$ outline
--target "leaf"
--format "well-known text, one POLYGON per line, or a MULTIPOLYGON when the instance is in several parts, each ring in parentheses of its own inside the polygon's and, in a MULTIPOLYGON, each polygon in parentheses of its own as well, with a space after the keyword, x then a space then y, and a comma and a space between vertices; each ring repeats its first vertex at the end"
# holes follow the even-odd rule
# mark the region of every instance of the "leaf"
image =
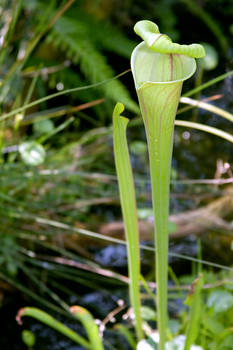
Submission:
POLYGON ((168 322, 168 326, 170 330, 173 335, 178 333, 179 330, 181 325, 179 321, 176 319, 170 319, 168 322))
POLYGON ((14 260, 13 261, 11 257, 8 257, 6 265, 7 272, 8 272, 10 276, 15 277, 17 275, 18 269, 17 265, 14 260))
POLYGON ((185 304, 189 305, 190 309, 190 314, 189 321, 186 333, 186 338, 184 348, 184 350, 190 350, 191 344, 194 343, 197 337, 200 328, 201 312, 202 303, 201 294, 202 287, 204 282, 202 273, 200 274, 198 278, 194 281, 191 287, 191 290, 185 303, 185 304))
POLYGON ((32 347, 34 346, 36 341, 35 334, 29 330, 23 330, 22 333, 22 340, 28 347, 32 347))
POLYGON ((36 166, 41 164, 44 162, 45 156, 46 154, 44 149, 43 146, 35 141, 28 141, 19 145, 19 152, 24 163, 28 165, 36 166))
POLYGON ((207 301, 207 305, 209 308, 213 307, 215 312, 217 313, 224 312, 228 310, 233 307, 233 294, 225 290, 213 290, 210 294, 207 301))
POLYGON ((206 56, 200 59, 200 63, 206 71, 207 70, 212 70, 216 68, 218 64, 219 59, 218 54, 218 53, 215 48, 211 45, 207 43, 203 43, 204 49, 205 47, 206 55, 206 56))
POLYGON ((33 123, 33 130, 35 133, 40 135, 43 134, 52 132, 54 129, 54 122, 49 119, 46 119, 33 123))
POLYGON ((218 350, 232 350, 233 338, 233 334, 229 335, 222 341, 222 342, 220 346, 220 349, 218 350))
POLYGON ((138 339, 142 339, 143 335, 140 308, 141 304, 140 299, 139 285, 140 269, 139 234, 135 190, 133 176, 127 142, 126 133, 127 124, 129 120, 121 115, 124 110, 124 105, 121 103, 117 103, 113 112, 113 131, 114 155, 117 175, 120 195, 120 200, 124 222, 127 245, 128 265, 130 284, 129 286, 131 303, 133 307, 135 318, 136 328, 138 339))
POLYGON ((100 350, 104 350, 102 340, 99 334, 99 330, 97 325, 91 313, 86 309, 80 306, 75 305, 70 308, 71 313, 81 322, 85 329, 87 333, 90 342, 91 348, 91 349, 100 350))
MULTIPOLYGON (((96 43, 92 41, 92 37, 88 33, 88 28, 86 24, 76 20, 64 16, 57 21, 56 24, 47 38, 47 43, 51 43, 54 46, 64 51, 67 57, 75 64, 79 64, 81 72, 82 72, 86 79, 93 83, 111 78, 115 75, 114 71, 108 63, 106 58, 96 45, 96 43)), ((118 80, 114 80, 109 83, 99 87, 100 91, 113 101, 117 101, 120 100, 130 110, 135 113, 139 113, 139 108, 135 102, 131 97, 126 87, 118 80)))
POLYGON ((157 317, 155 311, 151 308, 147 306, 141 306, 140 311, 141 309, 141 313, 143 320, 148 321, 156 321, 157 317))
POLYGON ((213 317, 206 316, 202 316, 203 324, 204 324, 206 329, 210 332, 214 334, 218 334, 222 332, 224 329, 223 325, 219 322, 217 321, 215 316, 213 317))

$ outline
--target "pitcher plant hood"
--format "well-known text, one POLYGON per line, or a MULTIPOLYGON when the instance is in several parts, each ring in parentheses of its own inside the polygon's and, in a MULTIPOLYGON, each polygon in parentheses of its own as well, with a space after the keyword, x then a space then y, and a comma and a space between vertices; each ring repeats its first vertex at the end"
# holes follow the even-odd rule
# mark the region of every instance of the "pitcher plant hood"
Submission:
POLYGON ((131 57, 131 66, 136 88, 137 90, 142 87, 144 83, 163 83, 182 82, 192 76, 196 69, 196 63, 194 58, 199 58, 205 56, 205 51, 202 45, 196 44, 186 45, 174 44, 168 36, 160 33, 157 25, 150 21, 144 20, 137 23, 134 28, 135 31, 144 41, 137 46, 134 50, 131 57))

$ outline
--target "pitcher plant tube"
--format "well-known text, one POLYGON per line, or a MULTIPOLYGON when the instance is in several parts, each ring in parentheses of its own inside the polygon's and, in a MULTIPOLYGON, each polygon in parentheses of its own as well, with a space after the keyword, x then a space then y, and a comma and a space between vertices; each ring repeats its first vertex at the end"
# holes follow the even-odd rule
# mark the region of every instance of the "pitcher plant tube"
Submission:
POLYGON ((135 327, 138 340, 143 339, 142 325, 142 321, 140 309, 141 306, 140 301, 140 263, 139 240, 139 234, 136 205, 136 199, 134 183, 127 142, 126 133, 127 124, 129 120, 121 115, 124 109, 123 104, 117 103, 113 112, 113 135, 114 153, 118 183, 120 195, 120 199, 124 222, 125 229, 128 263, 128 271, 130 282, 129 286, 130 302, 133 309, 135 320, 135 327))
POLYGON ((168 259, 168 225, 170 182, 170 176, 173 141, 174 122, 179 101, 183 82, 194 74, 196 69, 196 65, 195 58, 203 57, 205 54, 204 48, 198 44, 186 45, 180 45, 172 42, 168 36, 160 33, 156 24, 146 20, 138 22, 134 28, 135 32, 144 40, 134 50, 131 57, 131 66, 135 85, 139 101, 142 116, 145 127, 148 147, 152 190, 152 200, 155 226, 156 266, 156 273, 157 291, 156 296, 158 327, 160 337, 159 350, 165 350, 167 322, 167 281, 168 259))

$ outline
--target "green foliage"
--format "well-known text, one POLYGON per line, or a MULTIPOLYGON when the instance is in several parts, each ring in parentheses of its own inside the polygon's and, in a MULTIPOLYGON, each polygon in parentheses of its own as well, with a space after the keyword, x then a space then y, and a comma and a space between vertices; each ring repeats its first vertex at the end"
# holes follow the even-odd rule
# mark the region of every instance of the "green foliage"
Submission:
POLYGON ((23 330, 22 333, 22 341, 30 348, 34 346, 36 341, 36 338, 34 333, 28 330, 23 330))
MULTIPOLYGON (((71 297, 80 298, 80 290, 102 290, 110 288, 114 291, 123 283, 115 278, 120 276, 113 271, 107 271, 112 278, 101 275, 102 267, 90 260, 90 236, 94 240, 98 238, 115 242, 125 242, 96 233, 105 221, 119 218, 118 194, 112 155, 111 140, 112 128, 103 126, 109 122, 114 101, 121 100, 131 112, 138 113, 138 108, 125 87, 118 79, 95 88, 71 92, 56 99, 48 97, 52 90, 81 87, 110 78, 128 67, 127 60, 135 44, 129 37, 127 30, 138 16, 116 13, 99 17, 89 11, 93 0, 76 2, 51 28, 47 26, 67 1, 12 0, 1 2, 1 36, 1 40, 0 63, 1 68, 0 79, 1 124, 0 131, 0 279, 11 286, 36 304, 65 317, 69 317, 68 304, 71 297), (80 102, 89 103, 98 98, 106 98, 104 102, 87 111, 75 109, 80 102), (27 104, 39 98, 44 98, 28 108, 27 104), (68 266, 64 263, 79 264, 85 268, 68 266), (4 113, 11 113, 10 117, 4 118, 4 113), (14 109, 22 108, 16 115, 14 109), (97 273, 88 271, 95 268, 97 273), (62 264, 57 263, 61 258, 62 264)), ((205 350, 232 350, 232 276, 214 275, 210 278, 205 276, 206 285, 213 283, 213 287, 203 292, 201 320, 197 340, 205 350), (217 288, 219 281, 224 283, 217 288)), ((157 8, 155 13, 150 12, 151 17, 158 16, 164 30, 169 30, 173 39, 179 34, 176 26, 179 22, 173 10, 174 0, 149 3, 137 1, 131 9, 142 15, 144 8, 157 8)), ((182 315, 179 311, 169 324, 171 338, 185 333, 191 314, 185 309, 182 315)), ((132 145, 132 153, 144 161, 139 171, 144 176, 137 179, 138 183, 142 180, 144 185, 148 182, 144 175, 146 171, 146 156, 144 136, 139 132, 138 139, 132 145)), ((136 347, 132 323, 124 321, 118 328, 132 348, 136 347)), ((141 207, 139 214, 144 221, 152 214, 147 210, 148 194, 144 188, 139 195, 141 207)), ((231 71, 198 88, 199 91, 223 79, 230 81, 231 71)), ((34 346, 34 337, 27 331, 23 331, 23 338, 26 346, 34 346)), ((144 306, 143 317, 149 321, 156 319, 156 314, 144 306)), ((130 0, 122 4, 115 2, 116 6, 129 6, 130 0)), ((169 230, 173 232, 178 228, 169 223, 169 230)), ((170 292, 169 300, 173 308, 174 303, 170 292)), ((181 295, 187 295, 181 284, 181 295)), ((104 3, 110 6, 109 0, 95 2, 104 3)))
POLYGON ((17 261, 15 260, 15 256, 17 253, 18 248, 16 242, 14 238, 5 234, 1 233, 0 236, 0 269, 6 270, 7 274, 11 276, 15 277, 18 271, 17 261))
POLYGON ((75 317, 81 322, 87 333, 90 344, 90 348, 94 350, 104 350, 103 343, 103 342, 99 334, 99 329, 91 313, 86 309, 82 307, 78 306, 73 306, 69 309, 75 317))
MULTIPOLYGON (((232 272, 228 273, 218 272, 220 273, 203 271, 203 276, 197 279, 190 289, 187 298, 188 304, 191 309, 184 308, 183 311, 178 313, 175 318, 169 319, 169 340, 166 349, 177 350, 181 350, 185 349, 185 341, 187 348, 193 349, 189 346, 195 343, 198 349, 211 350, 232 350, 232 341, 233 337, 232 322, 232 317, 233 307, 232 303, 233 297, 233 287, 232 272), (186 331, 188 327, 189 331, 187 335, 186 331), (221 283, 220 287, 215 286, 221 283), (203 279, 205 283, 202 287, 203 279)), ((182 291, 181 295, 185 298, 187 292, 183 289, 185 281, 194 278, 188 274, 187 278, 183 277, 179 279, 179 284, 178 288, 182 291)), ((144 320, 147 322, 154 320, 154 314, 147 311, 144 320)), ((174 297, 169 292, 169 303, 172 307, 174 297)), ((152 335, 148 342, 153 350, 151 341, 155 337, 152 335)))
MULTIPOLYGON (((34 0, 32 1, 20 1, 20 7, 18 2, 14 1, 15 7, 10 8, 10 2, 3 11, 12 11, 15 20, 4 40, 4 49, 1 53, 0 58, 4 63, 2 67, 2 82, 0 92, 0 99, 4 109, 9 108, 17 95, 21 92, 21 99, 25 99, 24 94, 31 77, 35 75, 38 66, 42 67, 35 88, 35 95, 45 95, 49 88, 56 89, 59 84, 67 88, 80 86, 108 79, 115 75, 114 62, 119 56, 129 57, 134 45, 132 41, 128 39, 109 21, 101 21, 88 14, 83 6, 73 6, 71 11, 56 20, 53 26, 50 26, 60 5, 56 0, 49 2, 49 6, 42 1, 34 0), (116 54, 113 63, 108 62, 105 54, 109 51, 116 54), (14 43, 12 35, 13 31, 17 30, 18 42, 14 43), (24 33, 31 32, 32 39, 24 33), (21 22, 16 21, 21 13, 21 22), (10 45, 15 49, 9 50, 10 45)), ((87 92, 78 94, 78 100, 92 100, 99 97, 106 98, 106 108, 96 108, 96 112, 102 120, 109 115, 114 102, 120 100, 134 113, 138 112, 137 104, 132 99, 128 91, 120 81, 115 80, 110 83, 102 86, 94 92, 87 92)), ((21 103, 18 98, 17 103, 21 103)))
POLYGON ((141 312, 143 320, 146 321, 156 321, 157 318, 156 313, 154 310, 147 306, 142 306, 141 308, 141 312))
POLYGON ((198 335, 201 316, 202 301, 201 294, 203 286, 204 281, 203 279, 203 275, 201 274, 194 282, 192 285, 190 293, 185 303, 190 307, 190 317, 186 333, 186 338, 184 348, 184 350, 189 350, 196 340, 198 335))
POLYGON ((130 160, 126 135, 126 130, 129 120, 121 115, 124 110, 124 105, 121 103, 117 103, 113 112, 113 131, 114 153, 119 189, 121 205, 124 222, 127 245, 128 265, 128 272, 130 280, 129 293, 131 302, 135 316, 136 329, 138 340, 143 338, 141 313, 140 292, 139 288, 140 282, 140 262, 139 239, 139 234, 137 214, 136 203, 136 199, 133 176, 130 160))
POLYGON ((207 304, 208 308, 213 308, 214 312, 217 313, 223 313, 229 311, 231 308, 233 311, 233 294, 230 292, 226 290, 222 289, 215 289, 217 290, 213 290, 208 297, 207 304))
POLYGON ((207 43, 203 43, 202 45, 204 46, 206 52, 206 56, 199 61, 202 67, 206 70, 211 70, 216 68, 219 62, 219 57, 218 53, 215 48, 211 45, 207 43))
MULTIPOLYGON (((75 19, 63 16, 63 18, 59 19, 54 28, 47 38, 47 43, 52 45, 62 50, 69 59, 75 64, 79 64, 81 71, 89 82, 94 83, 100 81, 105 80, 114 76, 114 71, 108 63, 104 55, 98 49, 98 39, 95 43, 96 36, 92 33, 98 32, 101 37, 105 37, 105 40, 102 44, 106 47, 107 42, 106 37, 110 39, 115 36, 104 25, 105 34, 100 30, 101 26, 97 24, 95 28, 93 25, 93 19, 80 21, 79 17, 75 19)), ((138 113, 138 109, 136 103, 131 100, 127 90, 119 81, 114 81, 106 86, 101 87, 101 89, 107 97, 114 101, 119 100, 126 105, 128 109, 138 113)), ((121 42, 119 42, 119 46, 121 46, 121 42)))
POLYGON ((33 130, 36 135, 42 135, 47 134, 53 131, 54 129, 54 122, 49 119, 46 119, 33 123, 33 130))

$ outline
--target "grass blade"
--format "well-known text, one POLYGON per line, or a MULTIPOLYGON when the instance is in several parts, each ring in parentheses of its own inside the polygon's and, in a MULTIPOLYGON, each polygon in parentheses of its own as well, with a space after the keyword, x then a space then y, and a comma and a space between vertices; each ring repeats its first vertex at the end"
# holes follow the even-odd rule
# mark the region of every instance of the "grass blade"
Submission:
POLYGON ((191 90, 190 90, 186 93, 181 96, 184 97, 188 97, 194 95, 199 92, 219 82, 220 81, 224 80, 224 79, 233 75, 233 71, 229 71, 229 72, 223 74, 201 85, 191 90))
POLYGON ((198 334, 200 321, 201 313, 201 292, 203 284, 203 276, 201 273, 198 278, 193 282, 191 289, 191 291, 186 302, 190 307, 191 308, 190 313, 190 320, 187 331, 185 344, 184 349, 185 350, 190 350, 191 345, 194 343, 198 334))
POLYGON ((230 134, 217 128, 206 125, 199 123, 191 122, 180 120, 176 120, 174 125, 186 127, 203 131, 220 137, 228 141, 233 143, 233 136, 230 134))
POLYGON ((221 108, 217 107, 205 102, 192 99, 188 97, 181 97, 180 100, 181 103, 188 104, 192 106, 196 107, 209 111, 222 117, 232 122, 233 122, 233 115, 230 113, 226 111, 221 108))
POLYGON ((97 87, 110 82, 121 77, 122 76, 126 74, 131 70, 129 69, 111 78, 92 84, 75 88, 73 88, 57 92, 58 93, 51 94, 37 100, 33 101, 28 104, 13 110, 11 112, 4 114, 0 117, 0 122, 14 116, 15 114, 24 112, 27 109, 44 102, 57 97, 74 92, 86 90, 88 89, 97 87))

